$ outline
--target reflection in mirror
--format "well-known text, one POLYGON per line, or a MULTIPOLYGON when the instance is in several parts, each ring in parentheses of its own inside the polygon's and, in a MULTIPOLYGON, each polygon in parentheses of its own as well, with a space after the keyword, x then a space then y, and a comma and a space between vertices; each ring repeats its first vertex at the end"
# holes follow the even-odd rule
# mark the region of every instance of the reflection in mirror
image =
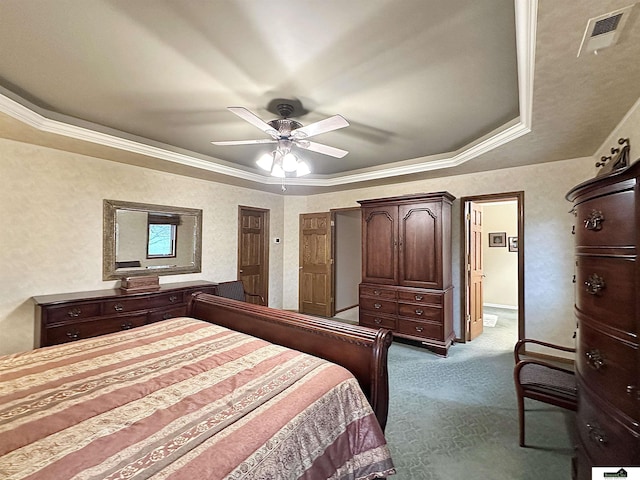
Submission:
POLYGON ((202 210, 110 200, 104 200, 104 225, 103 280, 110 280, 133 276, 152 275, 169 275, 185 273, 196 273, 201 271, 201 244, 202 210))

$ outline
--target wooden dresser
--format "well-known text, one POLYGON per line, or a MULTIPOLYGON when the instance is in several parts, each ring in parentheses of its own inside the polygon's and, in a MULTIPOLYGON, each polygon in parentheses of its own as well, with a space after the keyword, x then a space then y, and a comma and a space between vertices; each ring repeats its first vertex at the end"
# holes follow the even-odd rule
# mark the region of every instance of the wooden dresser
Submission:
POLYGON ((638 246, 640 238, 640 162, 628 167, 578 185, 567 194, 567 199, 573 203, 576 263, 576 286, 575 309, 578 325, 576 364, 578 387, 578 445, 574 465, 576 478, 582 480, 591 479, 591 466, 640 466, 640 351, 638 337, 640 330, 640 267, 638 263, 638 246))
POLYGON ((112 289, 39 296, 33 297, 36 307, 35 338, 35 347, 42 347, 115 332, 174 317, 185 315, 188 300, 192 293, 197 292, 213 293, 216 283, 197 281, 161 285, 159 290, 148 292, 125 293, 118 289, 112 289))
POLYGON ((447 355, 449 348, 455 337, 453 329, 453 301, 451 245, 451 210, 454 197, 448 191, 359 201, 362 208, 362 280, 359 291, 359 324, 376 328, 383 327, 392 330, 395 336, 418 341, 439 355, 447 355))

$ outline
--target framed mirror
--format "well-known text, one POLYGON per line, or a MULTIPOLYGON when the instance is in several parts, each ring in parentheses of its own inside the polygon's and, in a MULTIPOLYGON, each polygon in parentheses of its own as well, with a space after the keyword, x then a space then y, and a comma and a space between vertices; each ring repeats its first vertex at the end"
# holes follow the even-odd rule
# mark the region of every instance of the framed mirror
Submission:
POLYGON ((103 205, 103 280, 113 280, 133 276, 156 275, 171 275, 201 272, 201 254, 202 210, 176 207, 109 200, 105 199, 103 205))

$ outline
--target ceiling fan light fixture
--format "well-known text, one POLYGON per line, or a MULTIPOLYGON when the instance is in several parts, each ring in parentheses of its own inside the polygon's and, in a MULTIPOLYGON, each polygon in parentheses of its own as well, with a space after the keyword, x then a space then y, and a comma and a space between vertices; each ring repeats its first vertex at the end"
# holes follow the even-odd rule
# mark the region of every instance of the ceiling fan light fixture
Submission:
POLYGON ((276 162, 273 166, 271 173, 272 176, 280 178, 285 178, 286 176, 285 172, 280 163, 276 162))
POLYGON ((286 172, 293 172, 297 170, 298 166, 298 161, 297 157, 293 154, 289 152, 289 153, 285 154, 283 158, 282 165, 283 170, 286 172))
POLYGON ((311 173, 309 166, 306 162, 300 161, 299 161, 297 165, 296 176, 299 177, 306 175, 311 173))
POLYGON ((272 152, 270 153, 266 153, 261 156, 256 162, 258 166, 264 170, 268 171, 272 171, 274 153, 272 152))

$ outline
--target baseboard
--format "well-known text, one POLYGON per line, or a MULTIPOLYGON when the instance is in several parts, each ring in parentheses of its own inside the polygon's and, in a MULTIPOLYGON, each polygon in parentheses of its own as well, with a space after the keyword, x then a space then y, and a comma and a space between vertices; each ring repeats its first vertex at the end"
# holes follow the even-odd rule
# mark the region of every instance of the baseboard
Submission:
POLYGON ((359 304, 358 303, 354 304, 354 305, 339 309, 336 309, 335 314, 345 311, 350 310, 359 306, 359 304))
POLYGON ((518 306, 508 305, 497 304, 489 303, 483 303, 483 307, 498 308, 517 311, 518 310, 518 306))

